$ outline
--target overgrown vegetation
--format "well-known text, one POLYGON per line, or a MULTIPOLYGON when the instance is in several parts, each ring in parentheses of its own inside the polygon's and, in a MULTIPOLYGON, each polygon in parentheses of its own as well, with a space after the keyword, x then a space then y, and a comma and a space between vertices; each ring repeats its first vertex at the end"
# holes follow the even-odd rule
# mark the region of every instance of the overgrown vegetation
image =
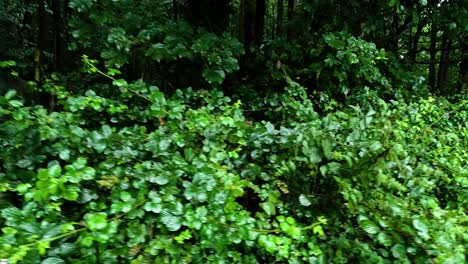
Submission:
POLYGON ((468 204, 468 98, 466 94, 466 8, 457 1, 306 1, 283 0, 123 1, 58 0, 23 2, 7 0, 0 5, 3 37, 0 67, 0 257, 15 263, 465 263, 468 244, 467 212, 468 204))

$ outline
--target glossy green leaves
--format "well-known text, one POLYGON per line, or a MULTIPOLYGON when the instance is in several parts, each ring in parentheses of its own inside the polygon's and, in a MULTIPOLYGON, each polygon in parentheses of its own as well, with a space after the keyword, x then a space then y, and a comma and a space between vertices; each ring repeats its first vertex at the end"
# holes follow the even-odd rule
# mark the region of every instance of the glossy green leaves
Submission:
POLYGON ((463 262, 465 237, 466 177, 465 161, 467 157, 466 102, 455 104, 430 98, 409 104, 399 101, 389 104, 375 98, 369 98, 369 105, 358 105, 319 117, 301 86, 290 80, 288 89, 274 109, 284 120, 252 121, 245 118, 240 101, 233 103, 219 91, 179 91, 167 98, 156 86, 148 87, 142 82, 129 83, 118 79, 113 84, 128 91, 119 100, 111 99, 90 90, 85 95, 69 96, 63 102, 63 112, 49 112, 42 108, 16 106, 6 103, 15 99, 13 94, 2 98, 0 132, 2 169, 0 173, 0 189, 7 198, 1 204, 0 258, 7 258, 13 263, 31 262, 70 263, 140 263, 144 258, 165 263, 171 260, 213 263, 243 261, 296 262, 327 260, 339 264, 351 259, 361 262, 371 260, 376 263, 432 259, 463 262))

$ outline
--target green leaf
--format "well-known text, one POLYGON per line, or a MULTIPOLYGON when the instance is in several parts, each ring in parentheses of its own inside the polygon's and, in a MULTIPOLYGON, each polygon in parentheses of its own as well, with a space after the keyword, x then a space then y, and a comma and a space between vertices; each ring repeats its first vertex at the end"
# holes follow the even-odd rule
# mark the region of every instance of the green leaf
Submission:
POLYGON ((17 100, 11 100, 9 101, 8 102, 8 103, 11 107, 18 108, 23 106, 23 103, 21 101, 17 100))
POLYGON ((269 201, 262 203, 260 205, 263 210, 269 215, 272 216, 270 215, 275 215, 276 213, 276 209, 275 205, 271 202, 267 202, 269 201))
POLYGON ((375 224, 372 222, 368 220, 364 220, 359 223, 362 229, 366 231, 367 233, 371 234, 375 234, 379 232, 379 227, 375 224))
POLYGON ((25 231, 30 234, 37 234, 41 232, 41 230, 40 226, 36 223, 26 222, 27 223, 23 223, 19 224, 18 229, 25 231))
POLYGON ((176 242, 180 244, 183 244, 185 239, 186 240, 187 240, 191 238, 192 237, 191 232, 191 231, 187 229, 188 230, 185 230, 179 234, 179 235, 175 237, 176 242))
POLYGON ((4 96, 6 100, 10 100, 15 97, 17 93, 16 92, 15 90, 9 90, 4 96))
POLYGON ((33 161, 29 159, 22 159, 17 161, 16 165, 21 168, 26 168, 32 165, 33 163, 33 161))
POLYGON ((159 202, 150 201, 150 202, 145 203, 144 207, 143 207, 145 211, 150 211, 156 213, 160 213, 162 210, 162 204, 159 202))
POLYGON ((370 146, 370 149, 375 152, 376 151, 380 150, 382 148, 382 144, 378 141, 374 141, 370 146))
POLYGON ((101 230, 106 228, 108 223, 107 220, 107 215, 104 213, 98 213, 92 214, 94 213, 88 213, 85 217, 85 221, 89 228, 94 231, 101 230))
POLYGON ((205 69, 203 72, 203 76, 208 83, 216 83, 221 84, 225 78, 225 73, 223 70, 219 70, 205 69))
POLYGON ((165 184, 169 183, 169 175, 161 175, 163 174, 159 175, 153 178, 151 182, 153 182, 159 185, 167 185, 165 184))
POLYGON ((79 195, 79 188, 76 186, 67 186, 63 192, 62 194, 64 199, 71 201, 75 201, 78 199, 79 195))
POLYGON ((48 240, 39 240, 36 244, 37 249, 40 255, 45 255, 48 248, 49 249, 50 247, 50 241, 48 240))
POLYGON ((0 68, 4 68, 16 66, 16 62, 11 60, 7 60, 9 61, 0 61, 0 68))
POLYGON ((96 172, 94 168, 90 167, 86 167, 79 172, 82 179, 85 180, 90 180, 94 179, 95 175, 96 172))
POLYGON ((72 243, 61 243, 58 249, 58 253, 61 255, 69 255, 73 253, 77 250, 77 245, 76 245, 72 243))
POLYGON ((181 219, 178 217, 171 214, 167 212, 163 211, 162 213, 161 222, 167 227, 169 231, 176 231, 180 229, 182 225, 180 221, 181 219))
POLYGON ((302 194, 299 197, 299 201, 302 206, 307 206, 311 205, 311 202, 306 195, 302 194))
POLYGON ((269 253, 272 253, 276 251, 277 247, 277 246, 274 240, 274 237, 270 235, 263 235, 259 236, 259 244, 265 248, 269 253))
POLYGON ((328 159, 332 159, 333 157, 332 149, 331 144, 329 140, 326 139, 322 141, 322 145, 323 151, 324 156, 328 159))
POLYGON ((326 43, 330 46, 336 49, 343 49, 345 46, 345 41, 337 38, 337 37, 331 34, 328 34, 327 36, 326 34, 324 38, 326 43))
POLYGON ((127 81, 123 79, 118 79, 113 81, 113 85, 117 86, 118 87, 127 87, 128 85, 127 81))
POLYGON ((414 219, 412 222, 413 226, 418 230, 418 235, 423 238, 423 239, 428 240, 430 237, 428 233, 428 227, 423 222, 418 219, 414 219))
POLYGON ((99 197, 94 190, 93 190, 86 188, 81 188, 80 191, 80 196, 78 200, 79 203, 86 203, 96 199, 99 197))
POLYGON ((57 225, 53 225, 49 227, 48 227, 43 236, 44 239, 49 239, 54 237, 62 233, 62 228, 64 227, 60 224, 55 224, 57 225))
POLYGON ((384 232, 380 232, 377 236, 377 241, 378 241, 385 246, 390 246, 392 244, 392 240, 391 240, 390 236, 389 236, 385 233, 384 232))
POLYGON ((23 194, 29 191, 29 190, 32 186, 32 185, 28 183, 23 183, 25 184, 18 184, 16 188, 16 191, 19 193, 23 194))
POLYGON ((419 231, 423 232, 427 232, 428 230, 427 226, 421 221, 418 219, 414 219, 412 222, 413 226, 419 231))
POLYGON ((87 159, 82 157, 80 157, 72 164, 72 168, 75 170, 80 170, 84 168, 85 168, 85 167, 87 163, 87 159))
POLYGON ((195 155, 195 154, 192 148, 185 148, 184 151, 184 156, 186 161, 191 162, 193 159, 195 155))
POLYGON ((405 247, 404 246, 400 244, 395 244, 391 249, 392 254, 394 258, 400 259, 404 257, 406 253, 405 251, 405 247))
POLYGON ((301 229, 297 227, 291 227, 288 232, 290 236, 291 235, 294 238, 299 238, 301 235, 301 229))
POLYGON ((317 234, 321 236, 324 236, 324 232, 322 226, 318 225, 316 226, 314 226, 312 230, 313 230, 313 234, 317 234))
POLYGON ((59 165, 55 165, 51 167, 48 170, 48 177, 53 178, 55 178, 59 176, 62 171, 62 169, 59 165))
POLYGON ((120 199, 125 202, 127 202, 131 200, 132 198, 131 194, 129 192, 123 191, 121 192, 120 193, 120 199))
POLYGON ((59 156, 61 159, 67 161, 70 157, 70 151, 69 149, 65 149, 61 151, 60 150, 59 156))
POLYGON ((309 154, 309 159, 311 164, 316 164, 321 162, 322 161, 322 157, 320 152, 318 148, 314 147, 312 148, 311 148, 308 154, 309 154))
POLYGON ((50 257, 45 259, 40 263, 43 264, 63 264, 66 262, 62 259, 57 257, 50 257))
POLYGON ((295 225, 296 222, 294 218, 290 217, 286 217, 286 219, 285 219, 287 223, 291 225, 295 225))
POLYGON ((288 223, 284 222, 280 222, 280 227, 281 231, 285 232, 289 230, 288 229, 290 228, 290 225, 288 223))
POLYGON ((268 121, 265 125, 268 135, 269 134, 273 135, 277 133, 277 131, 275 129, 273 124, 269 122, 268 121))

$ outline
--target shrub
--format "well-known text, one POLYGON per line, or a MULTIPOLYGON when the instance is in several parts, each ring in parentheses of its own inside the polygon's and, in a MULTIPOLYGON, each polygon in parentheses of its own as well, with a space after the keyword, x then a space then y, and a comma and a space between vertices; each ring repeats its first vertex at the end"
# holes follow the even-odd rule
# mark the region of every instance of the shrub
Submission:
POLYGON ((218 91, 177 91, 170 99, 153 86, 148 86, 140 81, 129 83, 114 78, 113 85, 121 94, 118 100, 102 96, 91 90, 80 96, 57 90, 62 112, 50 112, 39 106, 25 107, 12 91, 0 98, 0 135, 1 153, 0 188, 10 199, 1 209, 0 258, 7 258, 13 263, 119 263, 270 263, 279 262, 300 263, 348 262, 389 263, 428 262, 461 263, 465 260, 467 237, 466 223, 467 147, 466 99, 453 104, 433 97, 409 104, 399 101, 387 103, 373 96, 365 105, 356 106, 321 117, 316 113, 303 88, 291 80, 277 107, 271 111, 284 119, 252 123, 243 116, 242 101, 233 102, 218 91))

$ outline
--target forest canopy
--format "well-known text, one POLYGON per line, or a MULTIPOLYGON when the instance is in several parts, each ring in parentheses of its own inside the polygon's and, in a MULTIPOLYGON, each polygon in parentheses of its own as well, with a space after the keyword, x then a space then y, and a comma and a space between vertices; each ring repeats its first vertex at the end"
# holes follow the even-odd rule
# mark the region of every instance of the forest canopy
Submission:
POLYGON ((13 263, 455 263, 465 263, 468 247, 467 209, 468 193, 468 7, 465 1, 451 0, 333 0, 327 1, 309 0, 0 0, 0 219, 0 258, 13 263))

